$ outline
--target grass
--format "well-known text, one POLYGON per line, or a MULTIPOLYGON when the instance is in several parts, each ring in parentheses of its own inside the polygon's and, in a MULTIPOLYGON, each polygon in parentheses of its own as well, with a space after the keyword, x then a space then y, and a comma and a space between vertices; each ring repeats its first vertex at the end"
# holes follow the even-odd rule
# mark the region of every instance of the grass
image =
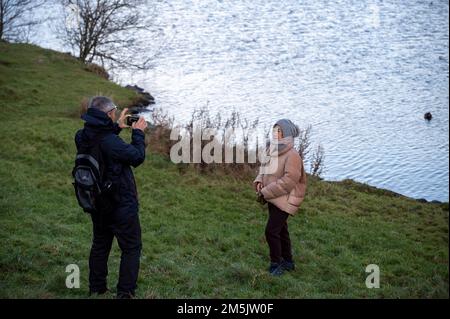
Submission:
MULTIPOLYGON (((310 179, 306 199, 298 215, 290 220, 289 224, 298 270, 278 278, 267 276, 268 250, 263 236, 267 212, 255 201, 250 179, 238 179, 220 174, 200 174, 189 168, 181 170, 166 158, 153 152, 150 144, 146 162, 135 170, 140 197, 140 215, 143 233, 143 253, 137 293, 140 298, 449 298, 448 243, 448 204, 423 203, 351 181, 331 182, 310 179), (381 269, 380 289, 367 289, 365 285, 365 266, 376 263, 381 269)), ((79 62, 67 55, 29 45, 0 43, 0 104, 3 114, 0 130, 0 298, 86 298, 88 290, 88 274, 87 261, 91 238, 91 222, 77 205, 71 183, 71 172, 75 151, 73 135, 82 125, 78 112, 81 99, 100 93, 112 96, 122 106, 137 97, 133 93, 86 71, 79 62), (66 289, 65 284, 65 266, 78 263, 81 271, 81 289, 66 289)), ((109 286, 115 288, 120 252, 115 242, 109 264, 110 269, 109 286)), ((129 132, 123 132, 122 136, 129 140, 129 132)))

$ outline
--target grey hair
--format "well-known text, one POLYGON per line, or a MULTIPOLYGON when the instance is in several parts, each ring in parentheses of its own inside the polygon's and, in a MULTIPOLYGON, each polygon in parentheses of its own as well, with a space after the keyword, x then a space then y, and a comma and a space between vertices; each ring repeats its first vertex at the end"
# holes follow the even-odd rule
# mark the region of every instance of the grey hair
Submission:
POLYGON ((90 100, 88 108, 93 108, 101 111, 107 113, 111 111, 117 107, 110 98, 103 96, 95 96, 90 100))

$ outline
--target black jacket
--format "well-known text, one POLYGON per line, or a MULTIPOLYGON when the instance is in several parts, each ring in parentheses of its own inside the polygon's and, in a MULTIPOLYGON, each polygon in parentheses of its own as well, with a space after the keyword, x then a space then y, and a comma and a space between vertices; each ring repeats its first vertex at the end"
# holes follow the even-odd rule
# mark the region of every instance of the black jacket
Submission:
POLYGON ((100 136, 100 148, 102 152, 106 171, 105 178, 113 183, 111 195, 111 199, 116 210, 128 214, 138 213, 138 204, 137 191, 134 176, 130 166, 136 167, 143 163, 145 156, 145 135, 141 130, 135 129, 132 130, 132 140, 131 144, 126 144, 118 135, 122 129, 108 117, 106 113, 100 111, 95 109, 89 109, 81 118, 85 121, 84 128, 78 131, 75 136, 75 142, 78 149, 87 143, 91 140, 100 136))

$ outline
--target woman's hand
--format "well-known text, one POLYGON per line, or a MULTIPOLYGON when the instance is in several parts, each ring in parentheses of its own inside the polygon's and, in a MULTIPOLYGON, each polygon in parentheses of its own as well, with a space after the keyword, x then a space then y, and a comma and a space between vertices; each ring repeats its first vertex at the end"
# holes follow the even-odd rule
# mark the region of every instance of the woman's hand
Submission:
POLYGON ((261 182, 257 182, 255 183, 254 184, 254 185, 256 193, 260 193, 260 192, 263 187, 263 186, 261 182))

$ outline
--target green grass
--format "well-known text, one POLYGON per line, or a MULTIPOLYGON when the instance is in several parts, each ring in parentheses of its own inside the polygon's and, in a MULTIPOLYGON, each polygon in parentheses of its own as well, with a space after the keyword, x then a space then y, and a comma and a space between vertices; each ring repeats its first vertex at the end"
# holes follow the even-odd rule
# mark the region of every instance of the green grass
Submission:
MULTIPOLYGON (((422 203, 350 181, 329 182, 310 179, 306 200, 297 216, 290 219, 289 224, 298 270, 278 278, 267 276, 268 250, 263 236, 267 213, 255 200, 250 180, 238 180, 222 175, 201 175, 190 169, 182 171, 163 156, 152 153, 150 144, 146 162, 135 171, 140 195, 140 213, 143 235, 143 253, 137 293, 140 298, 197 298, 212 297, 225 298, 449 298, 448 245, 448 204, 422 203), (366 289, 365 284, 365 266, 373 263, 379 265, 381 272, 381 289, 366 289)), ((33 46, 1 43, 0 48, 0 106, 3 112, 0 134, 0 298, 87 298, 87 262, 91 238, 91 222, 77 205, 71 183, 71 172, 75 151, 73 135, 82 125, 77 112, 82 98, 101 93, 113 96, 119 104, 127 103, 135 97, 133 93, 84 70, 81 64, 69 56, 33 46), (65 266, 72 263, 79 264, 81 271, 81 289, 65 289, 65 266)), ((110 268, 109 287, 115 288, 120 252, 115 242, 109 264, 110 268)), ((129 131, 121 134, 128 139, 129 131)))

